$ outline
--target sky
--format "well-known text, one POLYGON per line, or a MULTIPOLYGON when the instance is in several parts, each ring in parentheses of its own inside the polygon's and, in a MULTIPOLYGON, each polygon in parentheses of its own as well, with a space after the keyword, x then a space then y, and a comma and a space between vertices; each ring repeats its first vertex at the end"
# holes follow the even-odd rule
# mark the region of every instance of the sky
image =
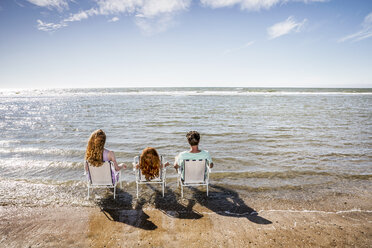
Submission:
POLYGON ((139 87, 324 87, 372 87, 372 0, 94 0, 0 0, 0 88, 139 87))

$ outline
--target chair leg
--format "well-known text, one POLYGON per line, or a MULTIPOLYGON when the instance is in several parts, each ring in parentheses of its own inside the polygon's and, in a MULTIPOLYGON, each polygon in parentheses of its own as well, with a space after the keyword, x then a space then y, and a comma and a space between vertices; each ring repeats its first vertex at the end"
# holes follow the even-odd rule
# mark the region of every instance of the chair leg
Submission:
POLYGON ((89 189, 90 190, 88 185, 88 189, 87 200, 89 200, 90 193, 89 189))
POLYGON ((137 200, 138 198, 138 189, 139 191, 138 183, 136 183, 137 195, 137 200))
POLYGON ((208 184, 206 185, 207 189, 207 197, 208 195, 208 184))
POLYGON ((120 182, 120 187, 122 190, 122 174, 120 170, 119 180, 120 182))
POLYGON ((162 196, 164 197, 165 181, 164 183, 163 181, 162 188, 162 196))
POLYGON ((114 188, 114 198, 115 200, 116 190, 116 185, 114 188))
POLYGON ((183 198, 183 187, 181 183, 181 198, 183 198))

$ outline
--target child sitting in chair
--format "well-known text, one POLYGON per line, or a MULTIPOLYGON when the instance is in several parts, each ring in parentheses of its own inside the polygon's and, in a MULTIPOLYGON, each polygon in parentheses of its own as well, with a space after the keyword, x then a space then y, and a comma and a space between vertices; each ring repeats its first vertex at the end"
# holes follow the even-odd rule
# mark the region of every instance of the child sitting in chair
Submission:
POLYGON ((157 152, 155 148, 149 147, 148 147, 143 150, 139 160, 139 163, 136 164, 136 168, 140 168, 142 175, 144 175, 147 181, 149 181, 155 178, 159 177, 159 173, 160 169, 169 165, 168 161, 163 165, 161 162, 160 157, 157 152))

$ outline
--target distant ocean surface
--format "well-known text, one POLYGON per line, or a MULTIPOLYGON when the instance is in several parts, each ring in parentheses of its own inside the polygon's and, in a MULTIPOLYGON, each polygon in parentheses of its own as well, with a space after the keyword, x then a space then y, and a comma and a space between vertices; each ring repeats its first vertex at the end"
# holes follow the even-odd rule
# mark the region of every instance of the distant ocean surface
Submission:
MULTIPOLYGON (((177 153, 189 149, 185 134, 192 129, 201 132, 200 148, 210 151, 215 164, 211 180, 221 181, 230 185, 247 185, 254 189, 296 187, 325 184, 340 179, 355 179, 368 180, 372 179, 372 89, 320 89, 270 88, 109 88, 105 89, 39 89, 0 90, 0 185, 1 205, 13 201, 7 190, 8 185, 17 184, 33 188, 40 184, 47 185, 68 185, 83 187, 86 179, 83 173, 83 163, 86 144, 91 132, 99 128, 103 129, 107 136, 106 147, 115 152, 118 161, 131 165, 132 159, 148 146, 154 147, 172 164, 177 153)), ((130 183, 134 181, 133 171, 129 169, 124 172, 124 180, 130 183)), ((176 178, 174 168, 168 168, 168 178, 176 178)), ((58 194, 49 189, 49 194, 58 194)))

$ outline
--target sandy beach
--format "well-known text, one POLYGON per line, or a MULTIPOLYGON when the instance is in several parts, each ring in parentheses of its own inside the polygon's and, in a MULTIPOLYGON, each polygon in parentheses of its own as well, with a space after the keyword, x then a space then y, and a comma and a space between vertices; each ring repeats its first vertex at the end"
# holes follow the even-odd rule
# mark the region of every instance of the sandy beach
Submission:
MULTIPOLYGON (((369 180, 352 181, 339 181, 348 189, 358 185, 356 193, 347 193, 336 190, 336 184, 326 188, 289 189, 277 191, 253 191, 245 187, 233 188, 213 183, 210 188, 210 196, 206 197, 205 188, 194 188, 186 189, 184 199, 180 198, 179 190, 174 186, 175 182, 170 183, 164 199, 157 187, 143 186, 139 200, 135 199, 134 187, 128 186, 126 191, 120 189, 116 201, 109 190, 97 190, 87 206, 69 206, 65 204, 48 206, 4 205, 0 207, 0 243, 2 247, 178 247, 370 247, 372 240, 372 197, 369 180)), ((84 191, 83 187, 79 190, 84 191)))

